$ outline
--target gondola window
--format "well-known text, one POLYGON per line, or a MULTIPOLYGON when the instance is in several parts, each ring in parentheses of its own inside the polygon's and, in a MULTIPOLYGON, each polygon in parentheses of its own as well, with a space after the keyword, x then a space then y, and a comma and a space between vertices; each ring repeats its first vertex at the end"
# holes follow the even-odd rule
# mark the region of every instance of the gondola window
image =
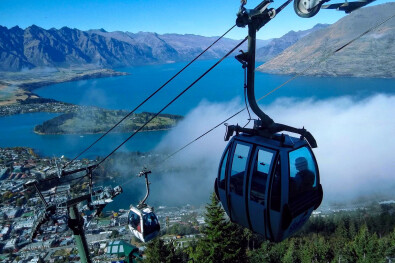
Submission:
POLYGON ((254 168, 251 181, 251 191, 250 198, 251 200, 264 205, 265 199, 265 194, 267 182, 267 178, 270 171, 270 166, 271 168, 273 157, 273 153, 262 150, 258 150, 257 157, 255 161, 254 168))
POLYGON ((307 147, 303 147, 289 153, 289 160, 290 178, 289 182, 290 202, 298 196, 303 196, 303 194, 312 190, 316 187, 317 183, 317 171, 315 166, 315 162, 311 153, 307 147))
POLYGON ((221 165, 219 185, 220 188, 225 189, 226 184, 224 183, 226 182, 225 179, 226 167, 228 156, 229 151, 228 149, 223 160, 222 161, 222 165, 221 165))
POLYGON ((247 166, 247 162, 250 150, 251 147, 247 145, 241 144, 237 144, 235 148, 235 150, 232 164, 230 182, 230 191, 235 193, 238 195, 243 196, 243 189, 244 177, 247 166))

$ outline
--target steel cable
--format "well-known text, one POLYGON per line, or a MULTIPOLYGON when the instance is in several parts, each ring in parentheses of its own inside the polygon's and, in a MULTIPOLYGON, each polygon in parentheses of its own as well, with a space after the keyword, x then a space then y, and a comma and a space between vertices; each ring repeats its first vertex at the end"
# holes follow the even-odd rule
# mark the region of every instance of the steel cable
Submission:
POLYGON ((179 71, 168 80, 144 100, 136 107, 131 111, 112 127, 105 133, 96 140, 90 145, 86 148, 70 161, 66 163, 63 167, 63 169, 65 168, 74 161, 87 151, 97 143, 114 129, 127 118, 131 115, 157 93, 161 90, 169 83, 187 68, 200 57, 214 45, 228 33, 237 25, 233 25, 233 26, 217 39, 210 45, 191 61, 179 71))

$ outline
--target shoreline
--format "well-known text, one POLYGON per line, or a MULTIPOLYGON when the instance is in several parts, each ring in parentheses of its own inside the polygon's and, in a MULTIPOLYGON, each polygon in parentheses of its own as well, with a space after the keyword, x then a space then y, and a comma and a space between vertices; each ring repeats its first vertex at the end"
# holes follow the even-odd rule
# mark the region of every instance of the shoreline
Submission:
MULTIPOLYGON (((16 72, 0 72, 2 78, 0 81, 0 93, 4 93, 3 98, 0 98, 0 112, 5 111, 4 108, 13 108, 24 105, 33 105, 38 103, 43 104, 52 104, 56 103, 64 105, 80 106, 73 104, 42 97, 32 92, 36 89, 51 85, 82 80, 95 79, 130 75, 130 73, 117 71, 110 69, 95 69, 93 70, 61 70, 57 72, 45 75, 39 73, 35 74, 31 72, 26 73, 16 72)), ((9 114, 5 113, 0 114, 0 116, 19 114, 19 112, 12 111, 9 114)), ((43 109, 42 110, 33 112, 53 112, 52 110, 43 109)))
MULTIPOLYGON (((130 75, 130 73, 117 71, 110 69, 96 69, 94 70, 60 70, 56 72, 48 74, 29 72, 25 73, 19 72, 6 73, 0 72, 4 77, 1 81, 0 92, 2 92, 4 97, 0 99, 0 117, 4 117, 29 113, 53 113, 58 114, 77 113, 85 108, 89 108, 93 110, 107 110, 98 107, 73 104, 52 99, 42 97, 32 92, 34 90, 45 86, 68 82, 91 79, 95 79, 130 75)), ((73 132, 45 133, 36 131, 34 127, 33 132, 38 135, 78 135, 101 134, 106 133, 108 129, 104 129, 98 132, 73 132)), ((170 130, 170 128, 148 129, 144 129, 140 132, 160 131, 170 130)), ((135 130, 113 132, 116 133, 126 133, 135 132, 138 128, 135 130)), ((35 127, 41 124, 39 122, 35 127)))
MULTIPOLYGON (((32 130, 35 134, 44 136, 47 135, 79 135, 81 136, 86 135, 103 134, 107 132, 108 131, 103 132, 91 133, 45 133, 37 132, 36 130, 32 130)), ((164 131, 168 131, 172 129, 170 128, 166 128, 168 129, 162 129, 144 130, 144 129, 138 132, 153 132, 164 131)), ((131 132, 135 132, 137 130, 131 130, 133 131, 123 132, 111 132, 111 134, 127 134, 131 132)))

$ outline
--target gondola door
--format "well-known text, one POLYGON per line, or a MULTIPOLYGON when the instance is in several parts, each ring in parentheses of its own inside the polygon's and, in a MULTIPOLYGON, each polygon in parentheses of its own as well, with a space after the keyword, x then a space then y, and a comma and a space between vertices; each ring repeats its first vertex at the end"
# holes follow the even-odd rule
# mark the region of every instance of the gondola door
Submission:
POLYGON ((219 172, 215 187, 218 199, 219 198, 220 199, 224 209, 229 216, 229 210, 228 206, 226 190, 227 182, 226 183, 227 175, 227 165, 228 161, 229 153, 232 148, 233 147, 229 146, 225 150, 219 168, 219 172))
POLYGON ((288 161, 286 154, 280 152, 279 157, 275 161, 272 173, 272 177, 270 179, 268 190, 268 207, 269 211, 268 216, 268 220, 267 224, 269 231, 270 240, 278 242, 283 239, 282 225, 282 209, 285 199, 283 196, 285 192, 283 188, 289 186, 286 183, 285 185, 282 171, 286 170, 287 159, 288 161), (282 166, 285 165, 285 167, 282 166))
POLYGON ((230 214, 231 220, 245 227, 249 228, 245 199, 246 193, 246 186, 246 175, 248 171, 250 157, 251 151, 252 146, 246 143, 235 141, 233 151, 233 155, 230 160, 232 161, 230 170, 228 174, 229 176, 228 192, 229 194, 229 202, 230 214))
POLYGON ((276 151, 258 147, 255 152, 253 161, 251 165, 252 169, 249 182, 249 190, 248 203, 249 217, 251 224, 252 230, 256 232, 262 234, 266 239, 268 235, 267 224, 267 211, 268 207, 267 200, 268 200, 267 196, 268 190, 267 190, 273 167, 274 162, 276 155, 276 151))
POLYGON ((136 208, 133 207, 130 209, 128 221, 129 228, 133 235, 139 239, 140 240, 144 242, 144 240, 142 228, 143 225, 141 212, 136 208))

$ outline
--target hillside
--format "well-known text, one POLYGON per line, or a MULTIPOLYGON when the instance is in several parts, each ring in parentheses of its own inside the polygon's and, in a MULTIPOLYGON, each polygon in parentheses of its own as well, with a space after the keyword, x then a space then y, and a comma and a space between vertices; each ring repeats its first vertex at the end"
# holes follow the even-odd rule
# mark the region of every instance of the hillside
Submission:
POLYGON ((301 30, 296 32, 292 30, 286 34, 279 38, 272 39, 268 44, 263 47, 257 49, 256 54, 256 60, 262 62, 268 61, 278 55, 282 52, 287 48, 291 46, 304 37, 315 31, 325 28, 329 26, 329 24, 316 24, 313 28, 306 30, 301 30))
MULTIPOLYGON (((314 32, 303 38, 280 54, 280 55, 257 68, 260 71, 275 74, 296 74, 327 55, 359 35, 385 18, 389 17, 395 13, 395 3, 384 4, 360 9, 348 15, 332 25, 324 29, 314 32)), ((395 77, 395 19, 391 19, 377 29, 362 37, 324 62, 305 73, 307 75, 333 76, 376 77, 395 77)))

